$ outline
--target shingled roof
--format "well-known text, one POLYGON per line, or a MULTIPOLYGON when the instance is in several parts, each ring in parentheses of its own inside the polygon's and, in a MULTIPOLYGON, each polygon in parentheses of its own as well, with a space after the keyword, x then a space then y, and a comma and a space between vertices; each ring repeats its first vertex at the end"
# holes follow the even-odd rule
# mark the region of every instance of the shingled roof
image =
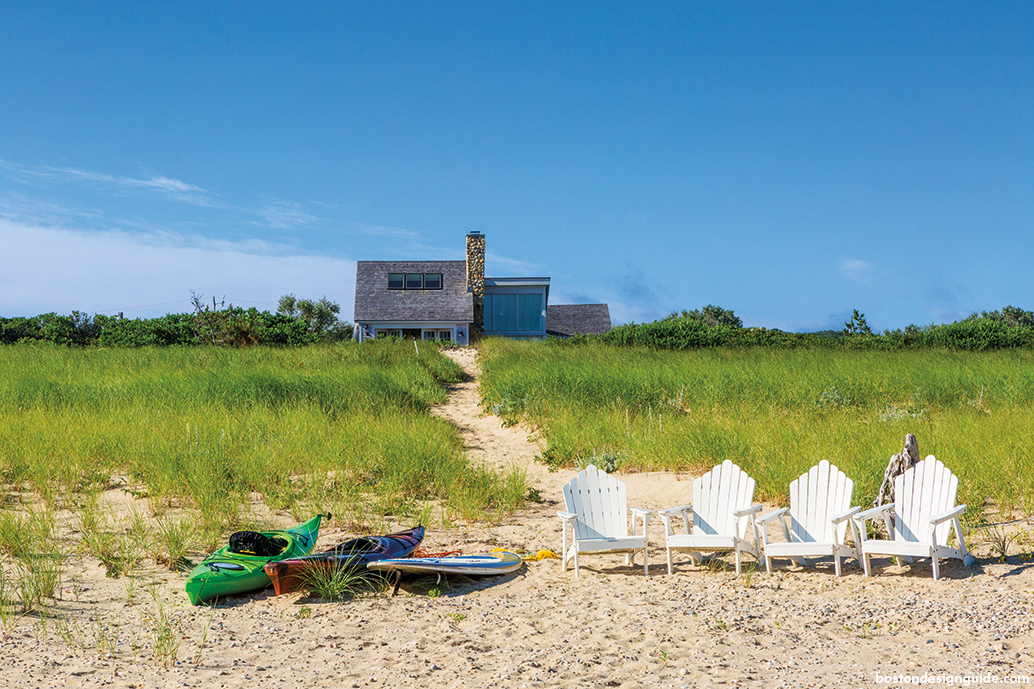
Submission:
POLYGON ((425 321, 468 323, 473 320, 473 302, 471 294, 466 289, 466 261, 358 261, 354 321, 359 322, 384 321, 418 322, 425 321), (442 272, 442 290, 388 290, 388 273, 433 273, 442 272))
POLYGON ((546 313, 546 329, 548 335, 564 337, 580 334, 601 334, 608 331, 612 328, 608 304, 577 304, 575 305, 548 305, 546 313))

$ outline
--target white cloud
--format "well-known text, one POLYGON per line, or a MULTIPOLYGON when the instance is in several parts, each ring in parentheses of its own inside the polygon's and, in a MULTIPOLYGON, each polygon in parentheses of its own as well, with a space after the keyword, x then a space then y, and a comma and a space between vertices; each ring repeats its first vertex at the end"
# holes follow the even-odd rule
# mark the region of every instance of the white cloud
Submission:
MULTIPOLYGON (((309 213, 302 204, 292 201, 272 200, 259 208, 243 207, 215 199, 209 192, 194 185, 162 176, 142 179, 115 176, 70 168, 41 167, 31 168, 16 165, 0 160, 0 170, 6 171, 8 176, 23 182, 34 180, 46 180, 91 185, 119 197, 125 190, 155 191, 161 200, 172 200, 222 212, 218 219, 224 223, 244 222, 250 225, 279 229, 295 229, 321 223, 324 219, 309 213)), ((10 190, 0 196, 0 217, 13 221, 46 226, 64 226, 72 221, 93 226, 130 227, 149 232, 161 232, 160 226, 146 220, 113 216, 94 208, 68 208, 49 200, 44 200, 15 191, 10 190)))
MULTIPOLYGON (((486 250, 485 260, 486 266, 486 276, 491 277, 542 277, 535 274, 538 269, 537 264, 522 261, 502 256, 486 250)), ((458 257, 462 260, 465 254, 458 257)))
POLYGON ((104 213, 100 209, 90 208, 69 208, 53 202, 36 199, 14 191, 10 191, 0 196, 0 219, 30 224, 51 225, 61 226, 70 221, 97 223, 104 220, 104 213))
POLYGON ((342 305, 342 317, 350 320, 353 308, 355 261, 301 254, 261 242, 235 243, 224 241, 217 242, 167 233, 129 233, 114 231, 76 231, 0 219, 0 240, 5 248, 5 266, 0 276, 0 315, 11 316, 78 310, 88 313, 124 312, 127 317, 149 317, 171 312, 188 312, 191 291, 242 305, 273 309, 279 297, 290 292, 309 299, 324 296, 342 305))
MULTIPOLYGON (((372 260, 400 259, 405 260, 465 260, 465 240, 460 236, 460 243, 451 242, 447 247, 427 243, 420 231, 385 225, 377 225, 349 222, 352 232, 357 234, 397 240, 383 246, 372 260)), ((491 277, 518 276, 537 276, 540 269, 536 264, 509 258, 486 250, 486 276, 491 277)))
POLYGON ((414 240, 420 237, 419 233, 415 231, 397 227, 380 225, 376 225, 353 222, 349 224, 357 234, 400 239, 414 240))
POLYGON ((104 184, 115 187, 141 188, 152 189, 172 193, 183 193, 196 192, 207 193, 204 189, 181 181, 160 176, 144 179, 117 176, 69 168, 41 167, 36 174, 44 175, 49 174, 55 177, 73 180, 77 179, 104 184))
POLYGON ((867 261, 856 259, 846 259, 841 262, 840 268, 850 279, 861 281, 873 275, 875 271, 875 265, 867 261))
POLYGON ((0 160, 0 169, 6 170, 9 175, 23 182, 34 180, 42 180, 62 182, 85 183, 117 192, 132 190, 154 191, 171 196, 180 201, 206 207, 224 207, 220 202, 214 201, 210 192, 198 186, 160 175, 144 178, 125 177, 67 167, 37 166, 23 166, 0 160))
POLYGON ((652 305, 644 305, 640 303, 630 303, 620 298, 604 299, 608 306, 613 325, 625 324, 630 322, 645 323, 654 321, 664 317, 667 313, 652 305))
POLYGON ((285 201, 274 201, 255 211, 254 214, 261 218, 264 224, 274 228, 283 229, 291 229, 311 224, 320 221, 319 217, 306 213, 298 203, 285 201))

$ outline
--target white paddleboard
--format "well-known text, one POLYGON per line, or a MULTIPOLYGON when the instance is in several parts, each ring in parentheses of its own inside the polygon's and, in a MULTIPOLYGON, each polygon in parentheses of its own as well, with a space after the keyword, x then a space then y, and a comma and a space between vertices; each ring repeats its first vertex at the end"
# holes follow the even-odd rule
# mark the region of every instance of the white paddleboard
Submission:
POLYGON ((521 567, 522 559, 514 553, 505 551, 486 555, 458 556, 443 557, 386 559, 368 563, 367 567, 372 570, 383 571, 395 570, 396 571, 422 573, 447 573, 469 575, 500 575, 515 571, 521 567))

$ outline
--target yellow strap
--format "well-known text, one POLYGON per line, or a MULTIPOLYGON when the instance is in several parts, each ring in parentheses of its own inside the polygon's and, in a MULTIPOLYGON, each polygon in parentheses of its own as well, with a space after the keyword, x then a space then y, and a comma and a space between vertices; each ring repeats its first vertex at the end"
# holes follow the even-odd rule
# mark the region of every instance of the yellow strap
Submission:
MULTIPOLYGON (((546 549, 547 550, 539 550, 535 555, 520 555, 524 561, 537 561, 545 559, 559 559, 559 555, 550 550, 546 549)), ((492 552, 514 552, 504 548, 498 548, 491 551, 492 552)))
POLYGON ((523 558, 527 561, 536 561, 546 559, 559 559, 559 556, 551 550, 546 549, 544 550, 540 550, 534 555, 523 558))

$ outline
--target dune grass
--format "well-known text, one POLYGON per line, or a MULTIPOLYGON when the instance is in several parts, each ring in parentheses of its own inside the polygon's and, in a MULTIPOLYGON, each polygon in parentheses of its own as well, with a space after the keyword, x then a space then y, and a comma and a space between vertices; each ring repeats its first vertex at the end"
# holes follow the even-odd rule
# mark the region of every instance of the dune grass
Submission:
POLYGON ((301 349, 225 349, 73 350, 40 346, 6 348, 0 366, 0 481, 10 487, 28 488, 52 506, 107 486, 113 474, 125 474, 132 483, 142 483, 153 505, 178 505, 196 509, 205 519, 228 525, 252 493, 259 493, 273 509, 306 512, 318 507, 314 503, 369 490, 400 506, 416 498, 446 499, 460 492, 469 473, 452 428, 426 414, 430 405, 445 400, 441 380, 459 376, 431 346, 418 356, 411 345, 387 342, 365 347, 351 345, 301 349))
POLYGON ((3 572, 0 613, 9 610, 13 595, 24 606, 37 606, 67 555, 93 555, 112 577, 129 576, 144 562, 155 561, 174 569, 184 567, 190 555, 215 548, 233 529, 270 527, 252 508, 259 501, 283 522, 307 519, 317 512, 331 512, 339 523, 358 532, 385 529, 389 522, 473 521, 515 509, 513 478, 468 464, 455 428, 429 414, 429 407, 446 399, 445 383, 462 379, 462 369, 426 343, 381 341, 290 349, 250 348, 72 349, 46 345, 4 346, 0 360, 0 568, 3 572), (146 500, 130 513, 117 513, 98 497, 115 486, 146 500), (67 515, 61 536, 53 523, 57 514, 67 515), (26 572, 43 573, 30 582, 26 572))
POLYGON ((313 568, 304 573, 302 577, 302 586, 307 592, 309 596, 326 601, 341 601, 360 596, 365 592, 373 590, 378 582, 383 582, 382 578, 372 571, 368 570, 363 567, 332 567, 325 569, 318 567, 313 568))
POLYGON ((1022 350, 981 353, 937 351, 883 352, 812 350, 778 351, 761 349, 672 352, 588 344, 571 347, 552 343, 490 340, 482 344, 482 391, 487 407, 504 417, 528 419, 542 430, 549 444, 545 459, 553 464, 578 465, 605 458, 624 471, 652 470, 699 471, 730 458, 758 480, 758 497, 785 500, 789 483, 820 459, 829 459, 856 480, 855 504, 867 504, 875 498, 889 456, 900 450, 906 433, 916 433, 922 455, 935 454, 960 477, 960 500, 979 507, 992 502, 1003 511, 1034 512, 1034 353, 1022 350))

